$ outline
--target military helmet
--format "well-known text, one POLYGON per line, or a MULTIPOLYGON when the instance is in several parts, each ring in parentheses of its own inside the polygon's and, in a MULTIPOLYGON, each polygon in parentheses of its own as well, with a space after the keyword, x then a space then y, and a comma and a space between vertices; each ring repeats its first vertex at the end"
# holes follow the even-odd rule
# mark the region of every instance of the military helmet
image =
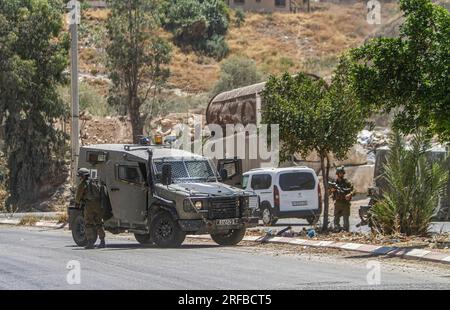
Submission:
POLYGON ((343 174, 347 173, 345 171, 345 167, 343 166, 339 167, 337 167, 336 170, 336 174, 343 173, 343 174))
POLYGON ((77 173, 78 178, 79 177, 83 177, 90 176, 90 171, 86 168, 80 168, 77 173))

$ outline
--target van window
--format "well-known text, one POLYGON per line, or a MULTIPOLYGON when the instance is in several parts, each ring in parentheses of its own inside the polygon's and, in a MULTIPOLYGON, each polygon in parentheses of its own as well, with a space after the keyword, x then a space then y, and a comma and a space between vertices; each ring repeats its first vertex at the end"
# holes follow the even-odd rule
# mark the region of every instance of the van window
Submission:
POLYGON ((119 180, 121 180, 133 183, 142 183, 142 179, 139 173, 138 167, 124 166, 119 166, 118 169, 118 176, 119 180))
POLYGON ((285 191, 312 190, 315 188, 316 183, 313 174, 306 172, 293 172, 291 173, 284 173, 280 175, 279 183, 282 190, 285 191))
POLYGON ((253 175, 251 181, 251 188, 254 190, 262 190, 269 189, 271 185, 272 181, 271 175, 267 174, 255 174, 257 175, 253 175))

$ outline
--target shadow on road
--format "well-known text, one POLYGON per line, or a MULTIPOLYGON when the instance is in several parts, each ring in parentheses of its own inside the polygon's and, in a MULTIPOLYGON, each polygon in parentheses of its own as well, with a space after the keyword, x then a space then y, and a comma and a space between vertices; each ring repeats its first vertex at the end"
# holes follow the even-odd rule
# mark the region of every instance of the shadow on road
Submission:
MULTIPOLYGON (((118 244, 111 243, 107 243, 107 247, 104 249, 100 249, 103 251, 110 251, 133 250, 145 250, 152 249, 165 250, 165 248, 162 248, 155 245, 143 245, 136 243, 116 243, 118 244)), ((199 244, 197 245, 188 244, 180 246, 180 249, 196 249, 213 248, 217 248, 221 246, 212 244, 211 245, 207 244, 199 244)), ((67 247, 71 247, 75 250, 86 250, 82 247, 72 246, 65 246, 67 247)), ((168 247, 167 250, 171 250, 168 247)), ((98 248, 93 250, 99 250, 98 248)))

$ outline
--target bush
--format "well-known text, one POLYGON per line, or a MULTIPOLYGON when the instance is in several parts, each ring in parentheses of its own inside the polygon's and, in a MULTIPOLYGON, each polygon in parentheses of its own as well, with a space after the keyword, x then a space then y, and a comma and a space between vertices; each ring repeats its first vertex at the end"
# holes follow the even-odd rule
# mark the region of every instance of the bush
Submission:
POLYGON ((384 234, 426 235, 428 231, 431 219, 446 186, 448 178, 448 170, 444 167, 444 163, 432 162, 428 161, 425 151, 429 148, 429 141, 421 132, 415 135, 412 142, 411 149, 407 149, 403 137, 396 132, 391 138, 387 161, 384 167, 387 185, 381 200, 371 208, 371 212, 374 229, 384 234))
POLYGON ((205 46, 202 48, 206 55, 214 58, 218 60, 225 58, 228 55, 229 51, 229 47, 224 37, 222 36, 213 36, 210 40, 206 41, 205 46))
POLYGON ((198 51, 217 58, 224 58, 228 52, 228 47, 223 36, 227 33, 229 25, 229 19, 228 8, 222 0, 169 0, 164 2, 162 10, 163 14, 162 23, 165 28, 173 33, 175 44, 183 46, 189 46, 198 51))
MULTIPOLYGON (((96 116, 103 117, 108 116, 114 113, 114 109, 109 105, 105 96, 100 93, 97 89, 86 82, 81 82, 79 88, 79 101, 80 111, 86 111, 90 114, 96 116)), ((65 86, 60 89, 60 93, 62 98, 67 106, 70 107, 71 105, 71 93, 70 86, 65 86)))
POLYGON ((256 63, 253 60, 246 57, 238 56, 232 56, 224 61, 221 66, 220 79, 214 87, 212 91, 213 95, 226 91, 241 87, 251 85, 260 82, 262 79, 262 75, 257 69, 256 63))
POLYGON ((237 8, 235 14, 235 23, 236 27, 240 28, 245 22, 246 18, 246 15, 244 11, 240 8, 237 8))

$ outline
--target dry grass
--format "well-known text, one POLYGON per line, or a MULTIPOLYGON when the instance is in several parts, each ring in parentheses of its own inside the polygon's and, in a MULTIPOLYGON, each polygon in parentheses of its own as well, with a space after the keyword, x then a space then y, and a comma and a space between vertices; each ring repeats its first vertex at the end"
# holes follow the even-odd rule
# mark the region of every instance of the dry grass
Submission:
POLYGON ((68 223, 68 216, 67 212, 61 212, 56 215, 55 219, 59 225, 60 224, 68 223))
POLYGON ((41 221, 41 217, 36 216, 32 215, 27 215, 23 217, 22 217, 18 225, 25 226, 34 226, 40 219, 41 221))

